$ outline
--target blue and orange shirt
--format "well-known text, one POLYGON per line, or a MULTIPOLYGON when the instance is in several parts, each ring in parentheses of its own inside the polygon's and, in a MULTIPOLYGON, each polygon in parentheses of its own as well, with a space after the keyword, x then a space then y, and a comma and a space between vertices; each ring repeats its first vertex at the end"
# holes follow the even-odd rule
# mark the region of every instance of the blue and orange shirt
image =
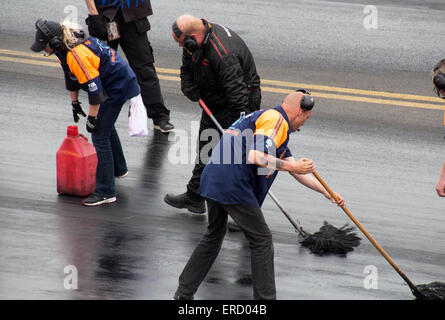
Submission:
POLYGON ((65 74, 67 89, 74 91, 80 88, 88 92, 89 100, 90 104, 101 104, 107 98, 118 104, 138 95, 140 91, 136 76, 129 66, 116 51, 96 38, 91 37, 76 46, 71 50, 56 54, 61 64, 65 74))
POLYGON ((257 150, 278 158, 284 159, 293 156, 288 148, 289 136, 292 132, 286 112, 279 106, 273 109, 256 111, 238 120, 227 129, 213 150, 212 155, 201 176, 199 192, 201 196, 225 204, 239 204, 253 206, 261 206, 276 176, 278 171, 248 163, 248 155, 251 150, 257 150))

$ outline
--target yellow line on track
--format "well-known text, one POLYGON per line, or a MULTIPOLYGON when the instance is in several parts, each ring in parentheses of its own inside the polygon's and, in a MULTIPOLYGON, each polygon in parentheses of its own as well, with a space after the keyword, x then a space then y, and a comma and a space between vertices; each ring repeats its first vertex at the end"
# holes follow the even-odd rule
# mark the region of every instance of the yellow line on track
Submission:
MULTIPOLYGON (((382 99, 364 97, 356 96, 344 95, 316 92, 312 91, 311 95, 315 97, 328 99, 339 100, 352 101, 368 103, 390 105, 407 107, 427 109, 440 110, 444 110, 444 105, 429 104, 398 100, 382 99)), ((286 94, 294 91, 295 90, 277 88, 269 87, 261 87, 262 92, 263 91, 279 93, 284 93, 286 94)))
POLYGON ((6 61, 11 62, 28 64, 44 66, 56 67, 60 67, 60 63, 56 62, 44 61, 40 60, 28 59, 18 58, 10 57, 0 56, 0 61, 6 61))
POLYGON ((57 61, 57 57, 53 56, 46 57, 41 53, 24 52, 20 51, 16 51, 4 49, 0 49, 0 54, 13 55, 18 56, 29 57, 38 58, 42 58, 49 59, 57 61))
MULTIPOLYGON (((363 95, 375 96, 391 98, 411 100, 427 101, 429 102, 444 103, 441 99, 437 97, 430 97, 426 96, 409 94, 393 93, 388 92, 367 90, 339 87, 318 85, 303 83, 298 83, 281 81, 273 80, 261 79, 261 83, 264 84, 273 85, 283 87, 290 87, 295 89, 304 88, 313 90, 326 91, 363 95)), ((160 72, 164 73, 177 74, 179 75, 179 70, 163 68, 155 68, 160 72)))
POLYGON ((437 97, 431 97, 419 95, 407 94, 395 93, 379 91, 366 90, 349 88, 328 86, 301 83, 285 82, 283 81, 269 80, 261 80, 262 84, 266 84, 279 86, 283 87, 300 88, 307 88, 312 90, 327 91, 344 93, 361 95, 376 96, 380 97, 413 100, 426 101, 430 102, 443 103, 441 99, 437 97))
MULTIPOLYGON (((282 88, 268 87, 262 86, 261 89, 266 92, 282 93, 287 94, 294 90, 288 88, 307 88, 316 91, 311 93, 315 97, 329 99, 361 102, 366 103, 390 105, 415 108, 439 110, 444 110, 443 101, 438 98, 418 95, 395 93, 339 87, 299 83, 262 79, 260 83, 275 86, 279 86, 282 88), (441 103, 441 104, 422 103, 402 100, 410 100, 441 103), (324 91, 340 93, 346 94, 338 94, 319 92, 318 91, 324 91), (372 97, 355 96, 357 95, 366 95, 372 97), (395 98, 393 99, 381 99, 383 98, 395 98)), ((0 49, 0 61, 29 64, 42 66, 61 67, 55 56, 48 57, 51 61, 37 60, 34 58, 45 58, 41 54, 10 50, 4 49, 0 49), (10 55, 15 56, 30 57, 24 58, 10 57, 10 55)), ((179 75, 180 71, 176 69, 157 67, 156 70, 160 73, 172 74, 176 76, 171 76, 163 74, 158 75, 159 79, 171 81, 180 81, 179 75)))
MULTIPOLYGON (((381 104, 399 106, 425 109, 444 110, 444 107, 440 105, 419 103, 406 101, 383 99, 370 98, 364 97, 343 95, 318 92, 310 92, 315 97, 329 99, 351 101, 370 103, 377 104, 381 104)), ((281 93, 287 94, 292 92, 295 90, 269 87, 262 86, 261 90, 266 92, 281 93)), ((180 81, 179 77, 168 76, 162 75, 158 75, 159 78, 163 80, 180 81)))

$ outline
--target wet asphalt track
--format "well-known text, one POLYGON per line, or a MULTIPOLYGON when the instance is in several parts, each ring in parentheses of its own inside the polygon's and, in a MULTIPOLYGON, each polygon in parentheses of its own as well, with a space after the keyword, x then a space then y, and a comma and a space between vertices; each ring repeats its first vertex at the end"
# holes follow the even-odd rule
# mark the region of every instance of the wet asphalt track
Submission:
MULTIPOLYGON (((166 192, 183 192, 193 166, 192 162, 174 165, 171 161, 175 135, 167 136, 150 131, 147 138, 132 138, 127 135, 126 111, 122 112, 117 124, 130 172, 128 178, 117 181, 118 203, 96 208, 81 207, 79 198, 56 195, 55 154, 66 133, 66 126, 72 124, 69 99, 65 93, 60 69, 0 60, 0 299, 170 299, 176 288, 178 276, 206 226, 206 215, 198 216, 168 207, 162 200, 166 192), (78 290, 64 289, 64 267, 74 264, 78 271, 78 290)), ((320 174, 330 186, 345 198, 350 210, 384 248, 415 284, 445 281, 445 199, 439 199, 433 190, 444 159, 442 111, 318 98, 316 110, 301 132, 292 136, 290 146, 296 157, 303 156, 313 159, 320 174)), ((171 41, 166 30, 175 17, 185 11, 221 22, 239 31, 253 50, 262 79, 269 79, 432 96, 428 74, 430 67, 444 52, 437 44, 438 28, 443 28, 443 14, 436 1, 408 1, 393 7, 383 0, 379 4, 381 29, 371 35, 360 28, 364 3, 359 1, 331 2, 279 1, 284 5, 300 11, 303 5, 308 11, 304 18, 296 20, 291 10, 278 9, 263 1, 257 1, 254 7, 225 1, 224 14, 218 13, 216 2, 199 11, 201 1, 175 1, 168 4, 156 3, 151 34, 158 67, 177 68, 180 62, 180 52, 171 41), (296 21, 295 25, 311 42, 292 42, 296 33, 281 26, 288 21, 296 21), (266 35, 260 35, 255 28, 260 21, 268 25, 266 35), (253 20, 247 27, 239 17, 248 13, 253 20), (414 16, 418 24, 412 26, 414 16)), ((277 294, 279 299, 413 299, 409 288, 392 268, 367 240, 345 258, 337 257, 317 257, 300 247, 292 227, 268 198, 262 208, 274 236, 277 294), (366 266, 376 266, 378 271, 378 290, 364 289, 366 266)), ((228 233, 220 255, 197 294, 196 299, 251 299, 249 246, 241 234, 228 233)), ((286 174, 281 172, 272 189, 283 205, 309 232, 316 232, 325 219, 337 226, 350 222, 344 213, 321 196, 297 184, 286 174)), ((40 16, 50 16, 46 8, 28 8, 25 1, 7 1, 0 24, 0 48, 26 52, 32 40, 33 21, 40 16), (23 25, 9 24, 19 12, 23 25)), ((165 100, 172 113, 172 121, 181 132, 192 133, 191 121, 196 121, 200 114, 198 107, 183 98, 177 81, 161 80, 165 100)), ((285 94, 264 91, 263 107, 277 105, 285 94)), ((61 18, 68 1, 41 1, 46 7, 51 3, 61 18)), ((187 151, 192 150, 195 137, 189 137, 187 151)), ((83 121, 79 129, 85 133, 83 121)))

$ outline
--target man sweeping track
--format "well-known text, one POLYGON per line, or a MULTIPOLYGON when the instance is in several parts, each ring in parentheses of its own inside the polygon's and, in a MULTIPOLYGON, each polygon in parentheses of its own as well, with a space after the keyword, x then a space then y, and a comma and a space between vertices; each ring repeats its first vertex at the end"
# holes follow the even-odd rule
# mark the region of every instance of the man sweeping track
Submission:
POLYGON ((199 192, 207 200, 209 228, 198 244, 179 278, 179 286, 174 296, 175 299, 193 299, 195 293, 218 255, 225 235, 228 215, 240 226, 250 244, 254 299, 276 299, 274 268, 274 253, 271 233, 266 223, 260 207, 277 174, 277 171, 287 171, 298 181, 307 187, 323 194, 334 203, 345 208, 345 201, 337 193, 338 201, 334 200, 319 182, 310 173, 315 169, 312 161, 305 158, 295 160, 287 146, 290 134, 302 126, 312 113, 313 99, 310 95, 295 91, 284 98, 282 105, 273 109, 256 111, 234 123, 224 134, 214 149, 210 161, 206 166, 202 174, 199 192))

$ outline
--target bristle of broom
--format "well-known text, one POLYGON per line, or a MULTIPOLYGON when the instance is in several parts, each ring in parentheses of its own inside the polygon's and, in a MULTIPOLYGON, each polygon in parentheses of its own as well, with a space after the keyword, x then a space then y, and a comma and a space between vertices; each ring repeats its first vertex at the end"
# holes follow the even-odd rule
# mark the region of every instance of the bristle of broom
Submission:
POLYGON ((445 283, 441 282, 434 282, 427 284, 417 285, 416 288, 421 294, 421 296, 416 296, 417 299, 422 300, 444 300, 445 302, 445 283))
POLYGON ((354 227, 348 227, 348 223, 339 229, 333 226, 326 221, 319 231, 309 236, 301 242, 301 245, 309 249, 313 253, 317 255, 323 255, 334 254, 342 256, 346 256, 347 252, 353 251, 353 248, 359 246, 361 238, 359 238, 354 230, 354 227))

